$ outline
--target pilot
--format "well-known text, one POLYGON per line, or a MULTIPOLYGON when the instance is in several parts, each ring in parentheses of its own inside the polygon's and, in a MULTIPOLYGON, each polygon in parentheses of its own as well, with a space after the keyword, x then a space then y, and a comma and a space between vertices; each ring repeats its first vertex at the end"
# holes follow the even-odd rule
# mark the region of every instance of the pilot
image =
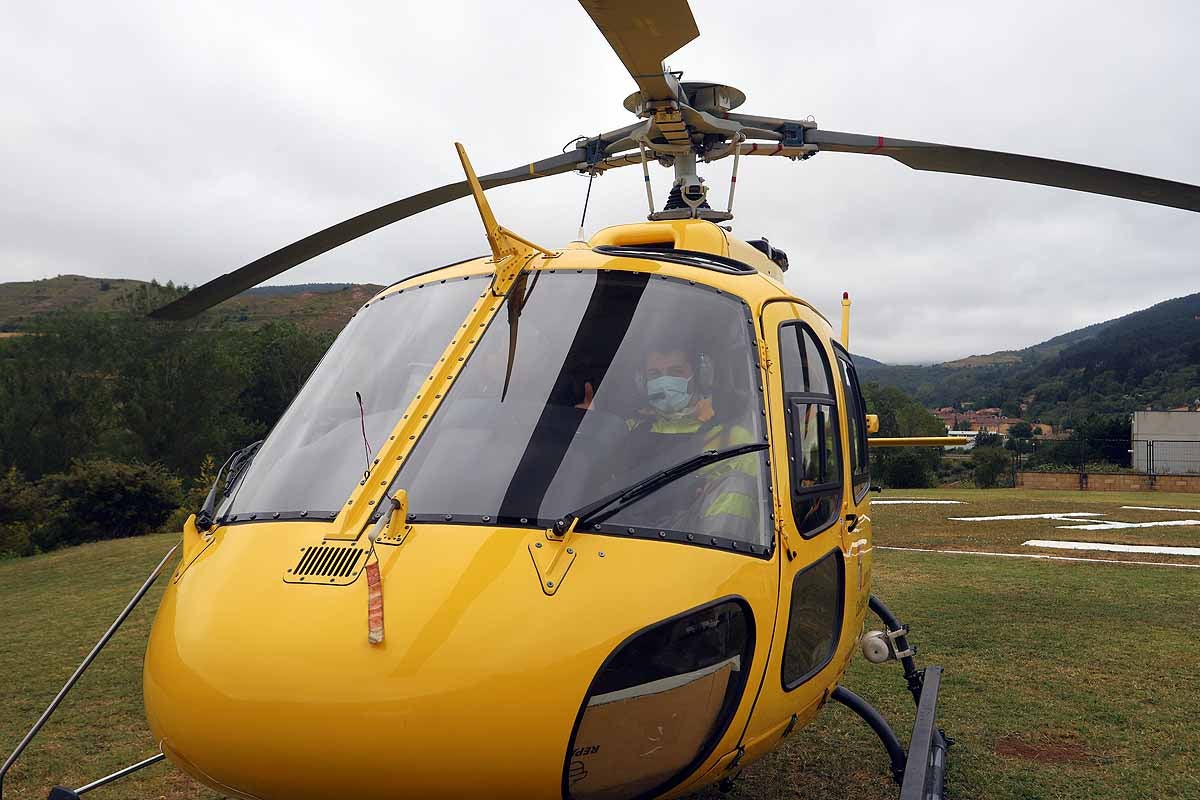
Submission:
MULTIPOLYGON (((637 470, 661 469, 707 450, 717 450, 757 441, 750 430, 717 413, 713 403, 713 365, 710 357, 682 344, 660 342, 649 346, 636 382, 644 392, 645 407, 627 423, 632 437, 628 455, 637 470)), ((761 540, 759 503, 757 499, 758 463, 753 455, 743 455, 711 465, 678 482, 690 487, 688 497, 682 498, 678 492, 664 492, 661 500, 673 507, 661 511, 667 518, 656 522, 662 527, 757 543, 761 540)), ((631 521, 650 511, 638 512, 638 505, 630 508, 631 521)), ((642 502, 654 504, 653 497, 642 502)))

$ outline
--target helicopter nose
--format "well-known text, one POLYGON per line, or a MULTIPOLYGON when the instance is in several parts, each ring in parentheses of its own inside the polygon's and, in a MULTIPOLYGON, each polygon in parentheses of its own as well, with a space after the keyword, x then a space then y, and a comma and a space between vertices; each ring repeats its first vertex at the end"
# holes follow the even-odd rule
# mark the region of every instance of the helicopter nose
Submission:
POLYGON ((377 547, 383 586, 385 639, 378 645, 367 643, 367 583, 362 577, 347 585, 306 585, 283 580, 301 546, 315 538, 303 524, 229 526, 166 592, 152 631, 145 666, 145 702, 151 727, 172 760, 197 778, 238 798, 400 797, 563 797, 565 758, 589 687, 605 660, 630 633, 712 597, 702 579, 692 599, 675 592, 634 597, 634 586, 646 580, 644 549, 659 544, 577 536, 577 558, 558 591, 548 596, 531 560, 531 548, 546 532, 463 526, 417 526, 400 547, 377 547))

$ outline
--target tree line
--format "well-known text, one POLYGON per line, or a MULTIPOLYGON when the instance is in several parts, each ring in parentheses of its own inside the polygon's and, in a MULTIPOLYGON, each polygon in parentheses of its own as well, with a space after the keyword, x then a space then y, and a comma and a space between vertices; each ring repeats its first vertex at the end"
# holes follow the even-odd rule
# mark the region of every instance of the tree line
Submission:
MULTIPOLYGON (((202 502, 226 454, 264 436, 286 408, 333 339, 332 333, 309 330, 287 322, 272 322, 255 329, 221 323, 208 316, 184 324, 150 320, 145 313, 177 296, 182 290, 150 284, 137 287, 110 312, 65 312, 38 316, 17 336, 0 340, 0 557, 29 554, 63 545, 178 527, 202 502)), ((936 486, 948 477, 940 447, 875 450, 872 465, 875 483, 900 488, 936 486)), ((880 436, 942 436, 942 423, 901 390, 869 383, 864 388, 869 412, 880 415, 880 436)))
POLYGON ((267 434, 333 339, 333 334, 307 330, 286 322, 272 322, 254 330, 211 323, 208 319, 184 323, 158 322, 144 314, 179 293, 172 288, 147 285, 128 295, 119 311, 104 313, 66 312, 36 317, 21 335, 0 340, 0 555, 24 554, 67 543, 154 530, 208 489, 213 469, 230 452, 267 434))

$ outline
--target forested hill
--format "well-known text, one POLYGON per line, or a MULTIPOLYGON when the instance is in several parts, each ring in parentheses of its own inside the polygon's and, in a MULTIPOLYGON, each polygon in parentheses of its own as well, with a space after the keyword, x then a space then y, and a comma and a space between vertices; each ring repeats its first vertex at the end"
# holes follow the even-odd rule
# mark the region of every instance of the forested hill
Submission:
POLYGON ((1072 423, 1092 413, 1115 414, 1150 407, 1162 409, 1196 403, 1200 397, 1200 292, 1160 303, 1145 310, 1064 334, 1032 347, 927 366, 877 366, 869 363, 859 366, 864 380, 901 388, 929 408, 971 402, 977 407, 1001 407, 1007 415, 1059 424, 1072 423))
MULTIPOLYGON (((1065 333, 1029 348, 968 357, 931 366, 890 366, 862 356, 855 356, 862 379, 901 389, 929 408, 973 402, 976 407, 1001 407, 1006 414, 1062 425, 1092 413, 1122 413, 1146 407, 1165 408, 1196 403, 1200 396, 1200 293, 1168 301, 1126 316, 1065 333)), ((37 318, 51 311, 146 311, 181 291, 175 287, 130 280, 67 275, 45 280, 0 284, 0 337, 32 329, 37 318)), ((326 335, 338 332, 358 307, 382 287, 370 284, 327 283, 259 287, 207 311, 202 324, 254 328, 273 322, 289 322, 326 335)))
MULTIPOLYGON (((138 309, 150 296, 166 300, 177 287, 127 279, 99 278, 75 275, 63 275, 53 278, 35 281, 0 283, 0 333, 27 330, 39 315, 61 311, 106 312, 138 309)), ((339 331, 359 307, 383 287, 371 284, 322 283, 258 287, 218 305, 206 315, 206 320, 214 324, 220 322, 257 327, 268 322, 289 321, 310 329, 331 332, 339 331)))

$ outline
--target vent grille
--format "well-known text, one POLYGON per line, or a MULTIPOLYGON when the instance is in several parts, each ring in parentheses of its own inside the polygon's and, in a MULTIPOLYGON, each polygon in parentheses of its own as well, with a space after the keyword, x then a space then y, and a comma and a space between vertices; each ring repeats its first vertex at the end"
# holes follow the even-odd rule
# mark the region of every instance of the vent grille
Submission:
POLYGON ((365 548, 322 545, 303 548, 297 564, 285 573, 284 581, 294 583, 309 583, 325 585, 348 585, 356 580, 366 553, 365 548))

